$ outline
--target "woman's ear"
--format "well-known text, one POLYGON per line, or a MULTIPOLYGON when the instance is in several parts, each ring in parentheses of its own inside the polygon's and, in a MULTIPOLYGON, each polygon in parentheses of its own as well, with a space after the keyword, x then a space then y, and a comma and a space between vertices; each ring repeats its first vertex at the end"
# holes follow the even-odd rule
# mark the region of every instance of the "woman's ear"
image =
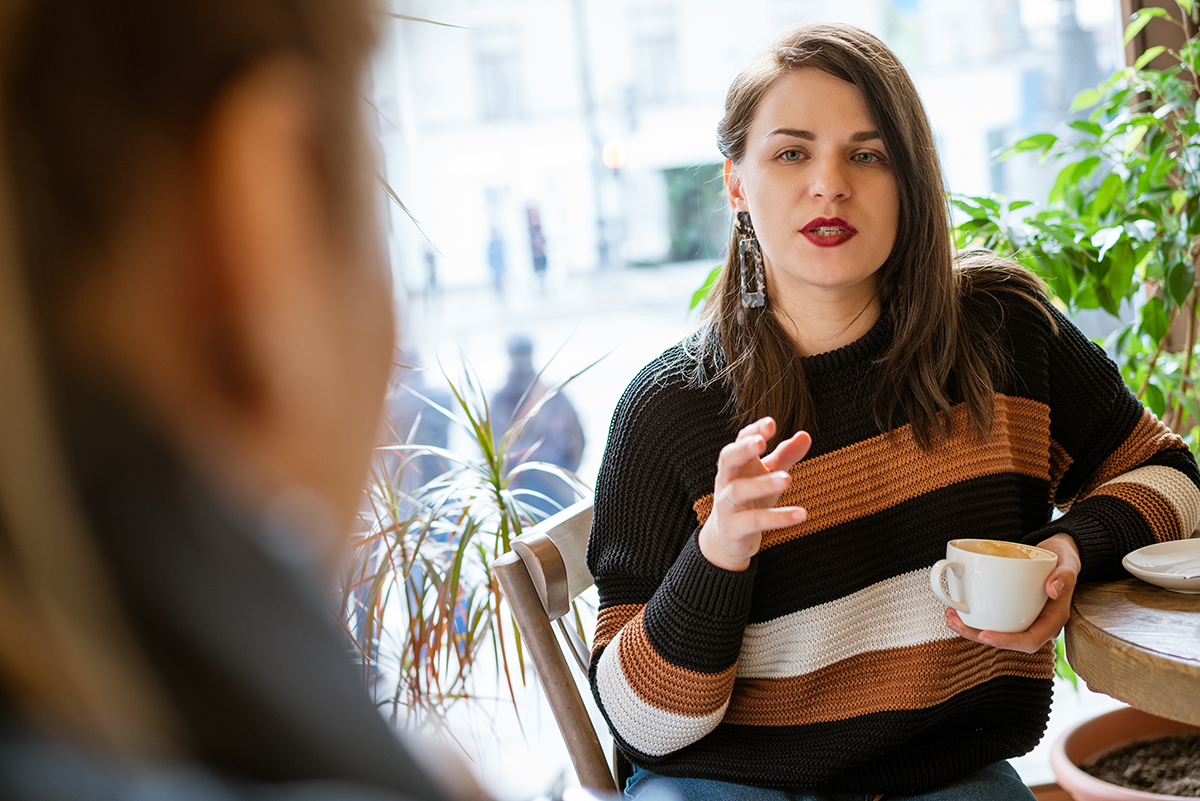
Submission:
POLYGON ((723 172, 725 184, 730 205, 736 211, 747 211, 739 173, 735 164, 730 160, 726 158, 723 172))

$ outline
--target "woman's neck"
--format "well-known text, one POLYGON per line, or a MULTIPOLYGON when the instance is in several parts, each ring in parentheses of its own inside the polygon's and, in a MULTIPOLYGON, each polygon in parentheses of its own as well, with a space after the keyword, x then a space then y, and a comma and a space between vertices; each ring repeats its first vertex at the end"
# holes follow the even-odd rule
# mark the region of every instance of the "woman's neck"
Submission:
POLYGON ((855 341, 867 333, 879 319, 881 307, 877 294, 872 286, 869 292, 841 293, 807 293, 802 298, 793 294, 781 293, 769 301, 776 318, 787 333, 798 353, 804 358, 836 350, 855 341))

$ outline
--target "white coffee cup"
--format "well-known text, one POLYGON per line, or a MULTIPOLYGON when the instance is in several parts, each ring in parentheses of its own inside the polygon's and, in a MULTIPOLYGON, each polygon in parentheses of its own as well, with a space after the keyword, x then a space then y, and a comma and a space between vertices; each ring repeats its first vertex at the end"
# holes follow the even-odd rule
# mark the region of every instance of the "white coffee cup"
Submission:
POLYGON ((956 539, 947 544, 946 559, 940 560, 931 568, 930 581, 933 592, 943 603, 957 610, 962 621, 971 628, 1001 632, 1018 632, 1026 630, 1041 611, 1048 597, 1045 591, 1045 581, 1057 563, 1058 557, 1052 551, 1017 543, 979 539, 956 539), (942 587, 943 575, 949 588, 949 594, 942 587))

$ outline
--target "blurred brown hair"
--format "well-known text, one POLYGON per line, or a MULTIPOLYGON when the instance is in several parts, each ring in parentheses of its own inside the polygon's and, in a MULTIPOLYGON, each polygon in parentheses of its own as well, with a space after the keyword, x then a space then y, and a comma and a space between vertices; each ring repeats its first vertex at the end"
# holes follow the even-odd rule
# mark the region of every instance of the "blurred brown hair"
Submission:
MULTIPOLYGON (((1014 291, 1032 298, 1043 294, 1039 280, 1018 265, 995 258, 978 257, 961 269, 955 269, 944 183, 930 125, 915 87, 900 61, 879 39, 855 27, 836 24, 802 24, 789 29, 732 83, 726 98, 725 114, 717 129, 717 143, 722 154, 736 165, 744 158, 747 134, 764 95, 785 73, 802 68, 815 68, 857 86, 885 146, 899 188, 899 219, 896 241, 878 276, 882 312, 892 323, 894 338, 881 360, 881 382, 875 389, 876 418, 884 431, 911 422, 918 443, 928 448, 935 433, 947 435, 951 396, 965 402, 979 431, 990 431, 993 409, 994 380, 1005 367, 994 342, 962 313, 962 299, 968 287, 983 291, 1014 291)), ((701 383, 715 378, 725 381, 734 391, 741 426, 767 415, 776 418, 779 439, 813 425, 814 413, 800 358, 772 309, 769 284, 766 307, 742 309, 737 236, 733 233, 722 272, 708 300, 699 343, 697 378, 701 383)))
POLYGON ((52 410, 50 383, 57 348, 53 339, 55 309, 87 260, 128 212, 126 203, 163 147, 192 148, 223 89, 253 66, 273 57, 297 57, 314 70, 324 131, 314 150, 334 218, 344 226, 354 225, 362 210, 355 207, 360 117, 359 82, 372 36, 365 2, 347 0, 21 0, 0 9, 0 374, 0 601, 0 694, 34 720, 133 753, 183 748, 169 710, 123 618, 67 476, 52 410))

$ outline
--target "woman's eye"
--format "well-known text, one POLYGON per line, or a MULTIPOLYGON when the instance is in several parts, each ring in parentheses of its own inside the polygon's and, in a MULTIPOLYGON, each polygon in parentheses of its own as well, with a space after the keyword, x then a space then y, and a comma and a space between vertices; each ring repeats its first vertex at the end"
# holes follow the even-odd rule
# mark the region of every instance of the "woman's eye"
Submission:
POLYGON ((877 154, 869 152, 863 152, 854 155, 852 158, 860 163, 869 164, 877 163, 882 161, 881 157, 877 154))
POLYGON ((799 161, 802 155, 799 150, 788 150, 780 154, 780 159, 786 162, 792 162, 799 161))

